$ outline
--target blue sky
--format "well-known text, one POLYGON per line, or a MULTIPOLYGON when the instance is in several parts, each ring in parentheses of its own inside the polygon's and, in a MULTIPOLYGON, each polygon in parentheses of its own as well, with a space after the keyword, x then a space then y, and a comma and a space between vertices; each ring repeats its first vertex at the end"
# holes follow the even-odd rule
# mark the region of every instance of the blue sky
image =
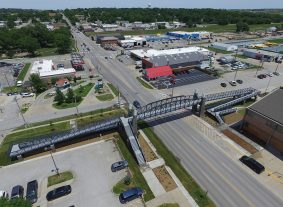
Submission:
POLYGON ((175 0, 136 0, 0 0, 0 8, 19 8, 46 9, 55 9, 74 8, 81 7, 85 8, 92 7, 146 7, 150 3, 153 7, 186 8, 221 8, 234 9, 257 8, 283 8, 283 0, 199 0, 175 0))

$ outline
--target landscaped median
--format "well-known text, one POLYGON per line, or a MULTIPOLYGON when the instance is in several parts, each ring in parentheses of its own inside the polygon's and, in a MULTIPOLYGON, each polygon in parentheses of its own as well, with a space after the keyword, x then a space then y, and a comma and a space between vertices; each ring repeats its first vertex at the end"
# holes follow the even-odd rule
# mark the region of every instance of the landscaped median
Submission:
POLYGON ((58 174, 50 176, 49 175, 48 180, 47 187, 51 187, 50 186, 65 182, 73 179, 74 177, 72 173, 73 172, 67 171, 65 172, 60 173, 57 175, 58 174))
POLYGON ((141 78, 139 77, 136 78, 145 88, 150 89, 154 89, 152 86, 141 78))
POLYGON ((24 67, 20 72, 17 78, 17 81, 23 81, 30 67, 31 63, 26 63, 24 67))
POLYGON ((127 189, 134 186, 142 188, 144 192, 144 198, 145 202, 146 202, 154 198, 154 196, 151 190, 141 172, 138 166, 138 165, 132 155, 125 143, 121 137, 118 137, 116 142, 118 147, 124 158, 124 159, 128 161, 130 173, 130 181, 124 180, 124 179, 118 183, 118 184, 113 187, 113 192, 117 194, 118 194, 127 189))
POLYGON ((206 194, 196 182, 189 174, 186 170, 172 153, 159 138, 151 129, 146 123, 142 122, 140 125, 146 135, 149 139, 156 149, 158 154, 165 160, 166 165, 170 167, 178 178, 189 193, 200 207, 212 207, 216 205, 208 198, 206 194))
POLYGON ((30 128, 18 128, 18 131, 14 131, 5 137, 0 147, 0 166, 10 165, 18 161, 13 161, 9 158, 8 153, 9 149, 12 144, 28 140, 33 139, 38 136, 61 132, 65 131, 70 129, 70 120, 77 118, 77 124, 79 127, 88 124, 119 116, 123 115, 126 112, 122 109, 114 109, 109 108, 105 109, 101 109, 94 111, 86 113, 80 116, 70 116, 38 123, 33 124, 30 128))

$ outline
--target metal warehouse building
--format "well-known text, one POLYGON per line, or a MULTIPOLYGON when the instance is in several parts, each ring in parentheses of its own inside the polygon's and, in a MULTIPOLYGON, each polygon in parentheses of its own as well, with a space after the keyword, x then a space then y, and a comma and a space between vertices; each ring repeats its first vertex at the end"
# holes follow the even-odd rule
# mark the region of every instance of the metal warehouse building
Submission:
POLYGON ((211 47, 217 49, 228 51, 236 51, 238 48, 238 46, 229 44, 222 43, 216 42, 212 44, 211 47))
POLYGON ((189 32, 179 31, 176 31, 172 32, 167 32, 166 34, 169 36, 171 36, 184 39, 210 39, 211 35, 211 33, 209 32, 204 31, 196 32, 189 32))
POLYGON ((269 95, 268 95, 248 108, 245 115, 242 129, 249 135, 254 139, 267 146, 270 146, 283 153, 283 108, 282 110, 283 102, 283 87, 281 87, 275 91, 269 95))
POLYGON ((267 51, 254 49, 247 49, 243 51, 243 55, 247 56, 248 57, 260 60, 268 61, 268 62, 272 61, 277 57, 282 57, 283 55, 281 54, 267 51))
POLYGON ((209 57, 200 52, 194 51, 196 52, 190 52, 184 53, 163 55, 157 56, 153 56, 149 58, 146 58, 142 60, 142 64, 143 68, 150 68, 155 67, 164 66, 168 65, 174 69, 181 68, 192 67, 198 65, 203 61, 209 60, 209 57))

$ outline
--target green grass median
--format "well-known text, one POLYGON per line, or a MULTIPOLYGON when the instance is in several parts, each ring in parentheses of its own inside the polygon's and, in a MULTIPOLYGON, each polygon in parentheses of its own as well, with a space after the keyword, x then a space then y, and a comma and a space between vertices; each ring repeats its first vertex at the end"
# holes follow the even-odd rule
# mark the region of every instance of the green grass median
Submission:
POLYGON ((139 77, 135 78, 146 88, 149 89, 153 89, 153 87, 148 83, 141 78, 139 77))
POLYGON ((142 127, 144 132, 155 147, 157 149, 157 153, 165 160, 166 165, 170 167, 186 189, 200 207, 215 207, 215 204, 208 198, 206 194, 186 170, 173 154, 165 145, 155 133, 149 127, 146 123, 141 123, 139 124, 144 127, 142 127), (143 128, 146 127, 148 128, 143 128))
POLYGON ((114 99, 114 96, 111 94, 102 94, 104 95, 99 95, 95 97, 100 101, 110 101, 114 99))
POLYGON ((31 63, 26 63, 24 67, 20 72, 17 78, 17 81, 23 81, 30 67, 31 63))
POLYGON ((107 83, 108 86, 115 95, 116 96, 120 95, 119 94, 119 91, 118 90, 113 84, 109 83, 107 83))
MULTIPOLYGON (((131 170, 132 180, 132 184, 135 186, 142 188, 144 191, 145 192, 144 197, 145 202, 146 202, 154 198, 154 196, 146 181, 141 172, 133 156, 124 142, 122 138, 119 137, 118 141, 117 139, 117 144, 120 150, 120 151, 123 155, 124 159, 128 161, 130 172, 131 170)), ((123 184, 121 187, 121 183, 118 183, 118 184, 117 188, 122 189, 120 188, 124 189, 124 188, 123 184)))
POLYGON ((47 187, 49 187, 53 185, 59 184, 60 183, 65 182, 74 178, 74 177, 72 173, 73 172, 68 171, 64 172, 58 174, 60 175, 55 174, 57 175, 53 175, 48 177, 48 182, 47 187))

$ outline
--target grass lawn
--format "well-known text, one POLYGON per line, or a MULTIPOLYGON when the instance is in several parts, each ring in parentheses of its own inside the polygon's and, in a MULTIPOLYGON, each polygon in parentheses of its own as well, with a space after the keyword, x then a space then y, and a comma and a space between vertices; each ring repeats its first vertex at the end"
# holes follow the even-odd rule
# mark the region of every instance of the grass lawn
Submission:
MULTIPOLYGON (((165 161, 166 165, 168 165, 173 171, 179 179, 183 185, 196 202, 200 207, 214 207, 215 205, 206 195, 206 194, 196 182, 189 174, 184 168, 181 164, 172 153, 164 144, 152 130, 148 127, 148 128, 143 129, 144 132, 148 137, 151 142, 155 147, 157 149, 157 153, 162 156, 165 161)), ((145 122, 139 125, 143 125, 148 126, 145 122)))
POLYGON ((107 83, 108 86, 115 95, 116 96, 120 95, 119 94, 119 91, 118 90, 113 84, 109 83, 107 83))
POLYGON ((60 105, 59 105, 56 103, 55 102, 52 106, 57 109, 64 109, 76 107, 83 101, 81 100, 80 102, 72 103, 63 103, 60 105))
MULTIPOLYGON (((39 122, 31 124, 26 128, 34 127, 48 124, 56 122, 66 121, 67 123, 70 119, 74 119, 79 117, 79 121, 81 119, 85 119, 85 117, 92 118, 97 116, 102 117, 106 116, 107 114, 114 115, 117 113, 119 114, 123 114, 126 112, 122 109, 114 109, 110 107, 109 108, 99 109, 92 111, 84 113, 80 113, 77 117, 77 115, 71 115, 55 119, 39 122)), ((26 127, 22 126, 17 128, 14 130, 18 130, 25 129, 25 128, 26 127)))
POLYGON ((73 172, 67 171, 65 172, 59 173, 59 175, 56 174, 56 175, 49 176, 48 178, 48 182, 47 187, 54 185, 70 180, 74 178, 73 174, 71 173, 73 172))
POLYGON ((243 55, 237 55, 239 54, 233 56, 235 56, 235 57, 243 59, 247 59, 249 58, 243 55))
POLYGON ((204 47, 210 51, 218 53, 227 54, 231 54, 232 52, 219 49, 211 47, 204 47))
POLYGON ((179 204, 175 203, 167 203, 163 204, 156 207, 179 207, 179 204))
POLYGON ((17 81, 21 81, 19 80, 23 81, 30 67, 31 63, 26 63, 24 67, 19 74, 17 78, 17 81))
POLYGON ((91 89, 92 89, 94 85, 93 83, 89 83, 85 85, 77 88, 77 89, 74 90, 74 93, 81 96, 82 97, 83 97, 87 96, 91 89))
POLYGON ((16 142, 20 142, 31 139, 35 137, 52 133, 57 132, 61 132, 70 129, 70 127, 69 122, 63 122, 65 123, 61 123, 42 127, 33 129, 31 129, 24 131, 17 132, 7 135, 0 146, 0 166, 3 166, 11 164, 17 161, 12 162, 8 156, 8 151, 11 145, 16 142))
POLYGON ((111 94, 105 94, 97 96, 96 97, 97 99, 101 101, 109 101, 114 99, 113 95, 111 94))
POLYGON ((38 55, 41 56, 49 56, 58 55, 57 48, 55 47, 51 47, 53 48, 41 48, 37 50, 38 55))
POLYGON ((283 44, 283 38, 279 39, 276 39, 268 40, 268 42, 276 43, 279 44, 283 44))
POLYGON ((21 87, 13 86, 9 87, 3 87, 2 90, 3 93, 16 92, 20 93, 21 91, 21 87))
POLYGON ((153 89, 153 88, 149 83, 145 82, 142 78, 138 77, 136 78, 145 88, 149 89, 153 89))
POLYGON ((146 202, 154 198, 154 196, 145 179, 140 171, 139 167, 136 162, 133 156, 124 142, 122 138, 120 138, 117 140, 117 144, 120 150, 123 155, 124 159, 128 161, 129 165, 129 168, 131 172, 133 185, 139 187, 143 189, 145 193, 144 194, 144 198, 145 202, 146 202))
POLYGON ((117 195, 118 195, 124 191, 125 191, 130 188, 135 187, 134 182, 133 184, 133 179, 131 179, 131 178, 127 176, 120 181, 114 186, 113 187, 112 191, 117 195), (125 181, 126 179, 130 179, 129 183, 126 183, 125 181))

